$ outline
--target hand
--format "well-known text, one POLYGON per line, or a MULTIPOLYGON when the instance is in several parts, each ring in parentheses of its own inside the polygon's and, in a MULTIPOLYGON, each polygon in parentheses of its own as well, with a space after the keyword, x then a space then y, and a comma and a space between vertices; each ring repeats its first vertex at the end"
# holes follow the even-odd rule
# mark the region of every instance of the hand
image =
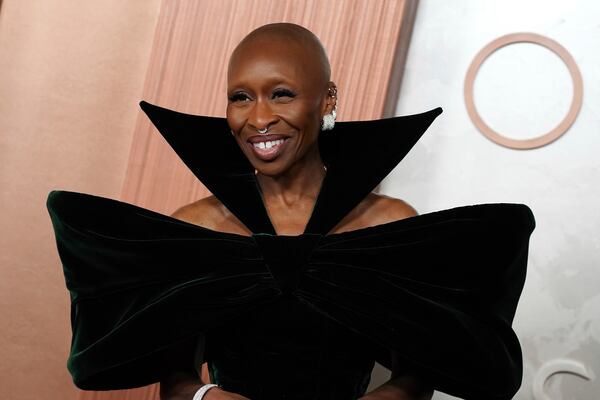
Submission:
POLYGON ((251 400, 248 398, 243 396, 236 393, 228 392, 218 387, 213 387, 207 391, 202 400, 251 400))

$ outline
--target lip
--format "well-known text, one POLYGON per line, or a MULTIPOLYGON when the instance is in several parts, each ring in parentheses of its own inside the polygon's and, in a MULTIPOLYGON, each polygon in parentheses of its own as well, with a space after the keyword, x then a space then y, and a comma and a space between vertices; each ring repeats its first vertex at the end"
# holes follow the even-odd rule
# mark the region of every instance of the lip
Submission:
POLYGON ((282 153, 286 146, 289 140, 288 136, 277 134, 271 134, 267 135, 256 135, 248 138, 247 143, 252 153, 258 158, 263 161, 271 161, 278 157, 282 153), (268 149, 261 149, 254 146, 254 143, 264 142, 276 140, 279 140, 282 139, 283 143, 274 146, 268 149))
POLYGON ((247 140, 248 142, 253 143, 269 141, 281 139, 286 139, 290 137, 280 134, 262 134, 260 135, 256 135, 250 136, 247 140))

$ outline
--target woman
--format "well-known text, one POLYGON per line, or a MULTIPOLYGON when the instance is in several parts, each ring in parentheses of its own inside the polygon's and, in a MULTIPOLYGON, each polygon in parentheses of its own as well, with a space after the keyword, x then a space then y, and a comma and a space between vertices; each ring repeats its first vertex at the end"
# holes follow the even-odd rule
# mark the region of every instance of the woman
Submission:
MULTIPOLYGON (((337 87, 330 80, 330 65, 322 45, 316 36, 299 25, 280 23, 263 26, 250 33, 235 49, 229 61, 227 121, 238 144, 255 169, 269 216, 278 235, 299 235, 303 233, 313 208, 326 171, 317 142, 325 118, 335 112, 337 101, 337 87)), ((371 193, 333 229, 332 233, 349 231, 397 220, 416 215, 415 210, 404 201, 371 193)), ((215 230, 250 236, 251 232, 213 195, 179 209, 172 215, 176 218, 215 230)), ((431 399, 432 390, 411 375, 404 373, 362 399, 431 399)), ((184 381, 175 377, 161 383, 162 399, 190 398, 204 384, 194 377, 184 381)), ((204 399, 239 399, 246 398, 216 387, 207 392, 204 399)))
POLYGON ((429 399, 434 389, 467 399, 505 400, 512 398, 521 383, 522 363, 519 343, 511 325, 525 277, 529 236, 535 223, 528 206, 517 204, 484 204, 450 209, 417 216, 413 208, 403 201, 374 194, 372 190, 403 158, 442 109, 409 116, 372 121, 334 123, 338 90, 330 80, 329 64, 319 40, 304 28, 290 24, 273 24, 259 28, 247 36, 233 52, 229 66, 227 119, 187 115, 142 102, 141 106, 170 145, 213 195, 179 209, 172 217, 113 200, 73 192, 55 191, 49 195, 48 204, 72 302, 73 339, 68 366, 76 385, 85 390, 124 389, 161 381, 161 397, 166 400, 230 399, 279 400, 429 399), (370 393, 365 393, 375 360, 392 371, 392 379, 370 393), (207 361, 212 384, 199 381, 197 368, 207 361))

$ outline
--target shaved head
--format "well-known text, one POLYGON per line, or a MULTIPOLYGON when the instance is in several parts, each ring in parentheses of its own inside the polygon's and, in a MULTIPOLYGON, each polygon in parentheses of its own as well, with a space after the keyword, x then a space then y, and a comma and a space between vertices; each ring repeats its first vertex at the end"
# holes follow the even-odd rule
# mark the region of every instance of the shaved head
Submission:
POLYGON ((234 50, 229 61, 229 70, 244 58, 245 53, 264 46, 271 46, 279 44, 286 47, 293 47, 297 48, 298 59, 293 61, 307 65, 312 71, 317 74, 322 84, 329 82, 331 73, 330 64, 325 49, 317 36, 307 29, 299 25, 290 23, 275 23, 262 26, 249 33, 238 45, 234 50))
POLYGON ((317 174, 321 172, 323 164, 319 154, 318 139, 323 118, 335 109, 337 102, 337 88, 330 80, 330 65, 325 51, 319 40, 312 32, 298 25, 287 23, 277 23, 262 26, 248 34, 234 50, 230 58, 227 75, 227 122, 238 144, 257 171, 266 176, 275 176, 289 173, 302 165, 312 165, 317 174))

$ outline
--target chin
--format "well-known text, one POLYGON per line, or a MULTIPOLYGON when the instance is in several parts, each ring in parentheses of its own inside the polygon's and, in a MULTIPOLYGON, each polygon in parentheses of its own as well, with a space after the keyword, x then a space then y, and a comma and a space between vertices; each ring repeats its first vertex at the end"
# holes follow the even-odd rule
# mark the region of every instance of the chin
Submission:
POLYGON ((261 174, 267 176, 273 177, 281 175, 287 170, 279 162, 277 166, 276 163, 271 163, 266 165, 265 166, 263 162, 262 165, 258 165, 254 164, 253 165, 257 174, 261 174))

